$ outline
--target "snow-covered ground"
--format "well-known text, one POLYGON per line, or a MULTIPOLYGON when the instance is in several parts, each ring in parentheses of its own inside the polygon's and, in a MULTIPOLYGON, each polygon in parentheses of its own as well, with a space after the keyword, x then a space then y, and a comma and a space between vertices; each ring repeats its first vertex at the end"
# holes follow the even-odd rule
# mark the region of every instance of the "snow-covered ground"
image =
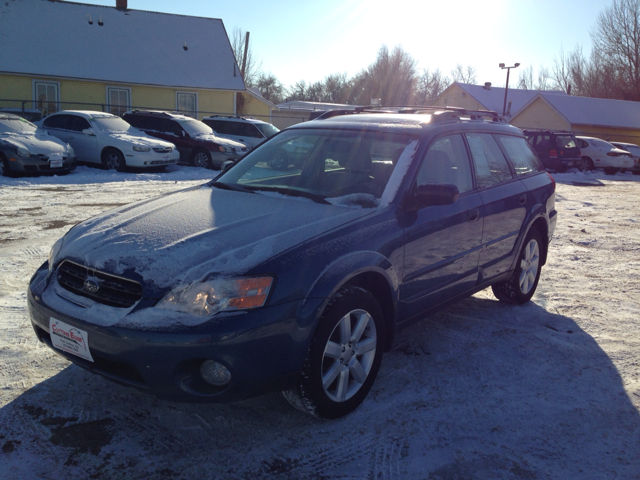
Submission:
POLYGON ((399 333, 393 350, 385 355, 380 374, 367 400, 353 414, 336 421, 319 421, 292 409, 278 393, 228 405, 195 405, 164 402, 90 374, 74 366, 37 342, 29 322, 25 294, 30 276, 47 257, 51 245, 75 223, 113 207, 201 183, 214 173, 190 167, 173 167, 165 174, 125 174, 81 167, 67 177, 0 179, 0 479, 127 478, 277 478, 584 479, 640 479, 640 176, 568 173, 556 175, 558 226, 534 301, 518 308, 499 303, 487 289, 399 333))

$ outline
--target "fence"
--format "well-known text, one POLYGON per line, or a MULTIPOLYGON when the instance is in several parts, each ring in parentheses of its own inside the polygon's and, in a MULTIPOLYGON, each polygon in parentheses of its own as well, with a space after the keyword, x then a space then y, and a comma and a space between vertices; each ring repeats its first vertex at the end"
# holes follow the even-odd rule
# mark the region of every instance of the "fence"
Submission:
MULTIPOLYGON (((136 109, 147 110, 168 110, 162 107, 145 105, 146 106, 135 105, 125 106, 117 104, 57 101, 53 102, 16 99, 0 99, 0 111, 11 112, 18 114, 32 121, 36 121, 52 113, 63 110, 92 110, 106 112, 121 116, 127 111, 136 109)), ((309 120, 309 112, 281 111, 275 111, 270 115, 249 115, 252 117, 273 124, 280 129, 309 120)), ((171 110, 200 119, 207 116, 219 115, 224 116, 233 116, 232 112, 208 111, 189 111, 171 110)))

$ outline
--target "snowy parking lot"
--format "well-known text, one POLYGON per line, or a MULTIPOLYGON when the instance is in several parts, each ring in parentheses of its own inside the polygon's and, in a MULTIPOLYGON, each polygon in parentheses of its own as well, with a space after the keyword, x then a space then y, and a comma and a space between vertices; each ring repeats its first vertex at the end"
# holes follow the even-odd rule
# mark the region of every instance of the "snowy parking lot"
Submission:
POLYGON ((201 183, 215 174, 208 170, 177 166, 158 174, 115 173, 81 166, 69 176, 0 179, 0 479, 96 478, 101 479, 335 478, 524 479, 640 478, 640 177, 629 174, 605 175, 601 172, 556 174, 558 227, 533 301, 519 308, 497 302, 489 288, 402 331, 385 357, 377 380, 367 399, 354 413, 335 421, 320 421, 292 409, 279 393, 225 405, 195 405, 166 402, 111 382, 76 367, 37 341, 29 320, 25 297, 30 276, 47 257, 52 244, 76 223, 114 207, 201 183))

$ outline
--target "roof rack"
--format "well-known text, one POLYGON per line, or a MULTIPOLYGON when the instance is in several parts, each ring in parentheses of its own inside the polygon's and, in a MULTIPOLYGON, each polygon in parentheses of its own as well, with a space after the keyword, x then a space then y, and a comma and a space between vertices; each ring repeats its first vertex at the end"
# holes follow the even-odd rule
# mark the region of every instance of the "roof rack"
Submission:
POLYGON ((346 109, 328 111, 316 118, 316 120, 321 120, 343 115, 348 115, 366 113, 410 114, 429 113, 435 114, 442 113, 454 113, 458 115, 457 121, 460 116, 469 116, 471 120, 483 121, 486 118, 490 118, 492 122, 501 123, 506 123, 504 117, 494 111, 486 110, 473 110, 457 107, 443 106, 394 106, 390 107, 357 107, 352 110, 344 110, 346 109))

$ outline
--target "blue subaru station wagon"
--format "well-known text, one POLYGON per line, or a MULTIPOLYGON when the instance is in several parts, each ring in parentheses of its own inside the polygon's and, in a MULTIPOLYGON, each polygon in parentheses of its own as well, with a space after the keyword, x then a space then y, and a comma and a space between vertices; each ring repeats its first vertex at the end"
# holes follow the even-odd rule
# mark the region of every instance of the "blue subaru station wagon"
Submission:
POLYGON ((209 183, 112 210, 77 225, 53 245, 49 258, 30 279, 28 301, 32 323, 39 340, 84 369, 167 400, 194 402, 227 402, 279 389, 294 407, 322 418, 336 418, 351 412, 366 398, 396 331, 434 311, 489 286, 503 303, 527 303, 534 295, 556 223, 555 184, 519 129, 509 125, 495 112, 422 107, 328 112, 316 120, 296 125, 273 136, 209 183))

